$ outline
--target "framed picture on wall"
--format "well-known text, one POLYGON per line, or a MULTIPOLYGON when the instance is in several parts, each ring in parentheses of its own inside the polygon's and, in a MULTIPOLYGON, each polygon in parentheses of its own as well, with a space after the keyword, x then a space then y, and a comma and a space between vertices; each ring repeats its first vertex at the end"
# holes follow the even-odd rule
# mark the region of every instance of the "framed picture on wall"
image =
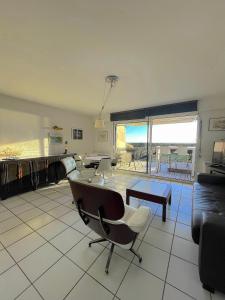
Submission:
POLYGON ((53 133, 49 133, 48 135, 49 143, 52 144, 61 144, 63 143, 63 139, 62 135, 57 134, 53 133))
POLYGON ((78 129, 72 128, 72 139, 75 140, 82 140, 83 138, 83 130, 82 129, 78 129))
POLYGON ((209 126, 208 130, 211 131, 224 131, 225 129, 225 117, 221 117, 219 118, 211 118, 209 121, 209 126))
POLYGON ((99 142, 107 142, 108 140, 108 131, 106 130, 102 130, 104 131, 98 131, 97 140, 99 142))

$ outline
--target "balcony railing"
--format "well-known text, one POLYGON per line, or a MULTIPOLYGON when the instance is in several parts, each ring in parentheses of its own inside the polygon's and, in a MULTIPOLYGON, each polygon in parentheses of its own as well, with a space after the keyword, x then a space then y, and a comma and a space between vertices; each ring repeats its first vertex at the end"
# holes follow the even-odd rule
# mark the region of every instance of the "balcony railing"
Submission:
POLYGON ((120 169, 141 172, 148 173, 152 175, 157 176, 168 178, 172 178, 180 180, 192 180, 194 174, 195 156, 195 152, 196 148, 195 144, 153 144, 147 147, 147 144, 141 143, 137 144, 133 143, 134 144, 127 144, 126 149, 118 149, 116 154, 118 161, 117 168, 120 169))

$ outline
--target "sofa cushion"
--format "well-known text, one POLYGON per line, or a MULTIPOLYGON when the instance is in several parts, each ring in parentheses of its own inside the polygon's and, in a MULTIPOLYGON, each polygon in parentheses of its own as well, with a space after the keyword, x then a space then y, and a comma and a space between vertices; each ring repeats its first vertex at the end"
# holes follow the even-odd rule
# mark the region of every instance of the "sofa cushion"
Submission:
POLYGON ((195 183, 193 191, 193 203, 192 226, 192 236, 195 243, 199 243, 200 229, 202 218, 202 212, 214 213, 225 216, 225 187, 222 183, 222 185, 195 183))

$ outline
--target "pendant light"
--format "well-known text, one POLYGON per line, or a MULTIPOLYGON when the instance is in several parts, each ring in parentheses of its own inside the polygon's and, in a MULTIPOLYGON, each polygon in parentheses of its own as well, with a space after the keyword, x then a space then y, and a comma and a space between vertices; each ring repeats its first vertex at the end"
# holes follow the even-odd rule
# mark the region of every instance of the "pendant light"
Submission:
POLYGON ((103 97, 103 104, 99 113, 98 117, 95 121, 95 123, 94 125, 96 129, 100 129, 105 128, 105 121, 102 117, 103 109, 104 111, 105 106, 109 99, 112 91, 112 88, 115 87, 116 83, 118 82, 119 78, 117 75, 109 75, 105 77, 105 85, 103 97), (109 85, 107 93, 106 94, 106 89, 108 83, 109 85))

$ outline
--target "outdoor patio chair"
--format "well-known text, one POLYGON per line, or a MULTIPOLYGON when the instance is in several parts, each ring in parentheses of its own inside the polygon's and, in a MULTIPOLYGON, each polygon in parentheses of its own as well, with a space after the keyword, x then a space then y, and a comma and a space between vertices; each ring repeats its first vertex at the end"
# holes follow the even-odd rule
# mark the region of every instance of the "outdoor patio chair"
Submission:
POLYGON ((180 169, 184 168, 188 168, 189 166, 189 156, 188 154, 184 155, 178 154, 176 160, 176 167, 177 169, 182 168, 180 169))
POLYGON ((158 166, 159 167, 158 171, 159 173, 162 169, 162 166, 165 165, 168 170, 169 162, 169 154, 163 154, 165 153, 161 154, 160 153, 160 158, 158 166))

